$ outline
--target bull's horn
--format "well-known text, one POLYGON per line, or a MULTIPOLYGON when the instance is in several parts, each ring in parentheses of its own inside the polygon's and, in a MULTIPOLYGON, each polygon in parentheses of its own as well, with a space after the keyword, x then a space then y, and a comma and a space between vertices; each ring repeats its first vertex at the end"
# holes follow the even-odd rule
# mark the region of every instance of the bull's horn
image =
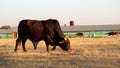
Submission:
POLYGON ((60 44, 64 43, 64 40, 63 40, 59 42, 60 44))
POLYGON ((64 40, 67 40, 69 38, 66 36, 65 35, 64 40))

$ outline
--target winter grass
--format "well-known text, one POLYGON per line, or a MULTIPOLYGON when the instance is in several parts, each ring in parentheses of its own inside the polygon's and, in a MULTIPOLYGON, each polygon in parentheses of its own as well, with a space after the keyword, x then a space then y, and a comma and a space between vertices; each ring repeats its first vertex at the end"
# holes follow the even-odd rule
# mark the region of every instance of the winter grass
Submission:
POLYGON ((50 51, 49 54, 46 50, 46 47, 44 41, 39 42, 37 50, 34 50, 32 43, 28 40, 26 44, 26 47, 28 52, 23 52, 22 50, 22 46, 18 47, 18 51, 16 52, 14 52, 15 43, 15 39, 0 39, 0 68, 119 68, 120 66, 120 37, 108 37, 104 38, 70 38, 71 42, 71 46, 72 50, 71 52, 67 52, 62 50, 58 47, 57 48, 55 51, 50 51))

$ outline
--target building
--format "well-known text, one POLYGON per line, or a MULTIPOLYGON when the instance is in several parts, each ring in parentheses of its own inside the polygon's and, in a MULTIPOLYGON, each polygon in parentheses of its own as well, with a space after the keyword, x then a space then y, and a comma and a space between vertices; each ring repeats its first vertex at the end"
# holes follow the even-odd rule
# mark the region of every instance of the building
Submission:
POLYGON ((71 36, 75 36, 77 33, 81 33, 82 32, 83 33, 85 37, 99 36, 109 36, 105 33, 112 32, 120 32, 120 24, 116 25, 88 25, 74 26, 61 26, 61 28, 65 35, 71 36))
MULTIPOLYGON (((76 36, 77 33, 83 33, 85 37, 90 37, 97 36, 95 37, 100 36, 98 37, 105 36, 109 36, 105 33, 112 32, 120 32, 120 24, 116 25, 87 25, 73 26, 61 26, 61 28, 65 35, 72 37, 76 36)), ((9 29, 0 29, 0 38, 16 38, 17 36, 17 27, 12 27, 9 29)))
POLYGON ((0 38, 16 38, 17 36, 17 27, 12 27, 8 29, 2 29, 1 27, 0 32, 0 38))
POLYGON ((10 29, 0 29, 0 38, 12 38, 12 30, 10 29))

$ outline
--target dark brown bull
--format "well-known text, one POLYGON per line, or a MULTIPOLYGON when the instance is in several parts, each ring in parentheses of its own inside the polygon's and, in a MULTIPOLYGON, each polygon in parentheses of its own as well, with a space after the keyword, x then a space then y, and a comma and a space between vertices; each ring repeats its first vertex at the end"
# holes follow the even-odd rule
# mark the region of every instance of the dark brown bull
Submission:
POLYGON ((84 37, 84 34, 82 33, 78 33, 75 35, 81 36, 79 37, 84 37))
POLYGON ((120 32, 108 32, 110 33, 105 33, 108 34, 110 36, 119 35, 120 33, 120 32))
POLYGON ((34 49, 38 48, 37 47, 38 42, 42 40, 44 40, 46 44, 47 50, 49 53, 49 45, 51 45, 54 47, 51 49, 55 50, 56 46, 61 46, 59 47, 66 51, 70 51, 71 49, 70 44, 70 40, 64 36, 63 32, 62 32, 58 21, 54 19, 49 19, 47 20, 40 20, 42 21, 34 20, 23 20, 19 23, 18 30, 18 40, 17 38, 16 43, 14 51, 16 52, 17 50, 18 44, 22 42, 23 51, 25 52, 27 51, 25 47, 25 44, 27 39, 31 40, 34 46, 34 49))

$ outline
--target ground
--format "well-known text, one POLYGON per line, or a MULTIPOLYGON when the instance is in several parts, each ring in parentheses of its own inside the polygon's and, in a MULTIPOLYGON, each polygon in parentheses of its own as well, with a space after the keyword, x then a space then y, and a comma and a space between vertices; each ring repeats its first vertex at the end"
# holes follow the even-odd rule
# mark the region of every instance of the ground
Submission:
MULTIPOLYGON (((15 42, 16 39, 0 39, 0 68, 119 68, 120 66, 120 37, 105 37, 99 38, 99 37, 97 38, 69 38, 71 42, 71 46, 72 50, 73 51, 69 52, 64 51, 58 47, 57 48, 55 51, 50 51, 49 54, 46 50, 46 47, 44 41, 39 42, 37 50, 34 50, 32 43, 28 40, 26 43, 27 52, 23 52, 22 50, 22 46, 18 47, 18 51, 16 52, 14 52, 15 42)), ((51 46, 50 48, 52 48, 51 46)))

